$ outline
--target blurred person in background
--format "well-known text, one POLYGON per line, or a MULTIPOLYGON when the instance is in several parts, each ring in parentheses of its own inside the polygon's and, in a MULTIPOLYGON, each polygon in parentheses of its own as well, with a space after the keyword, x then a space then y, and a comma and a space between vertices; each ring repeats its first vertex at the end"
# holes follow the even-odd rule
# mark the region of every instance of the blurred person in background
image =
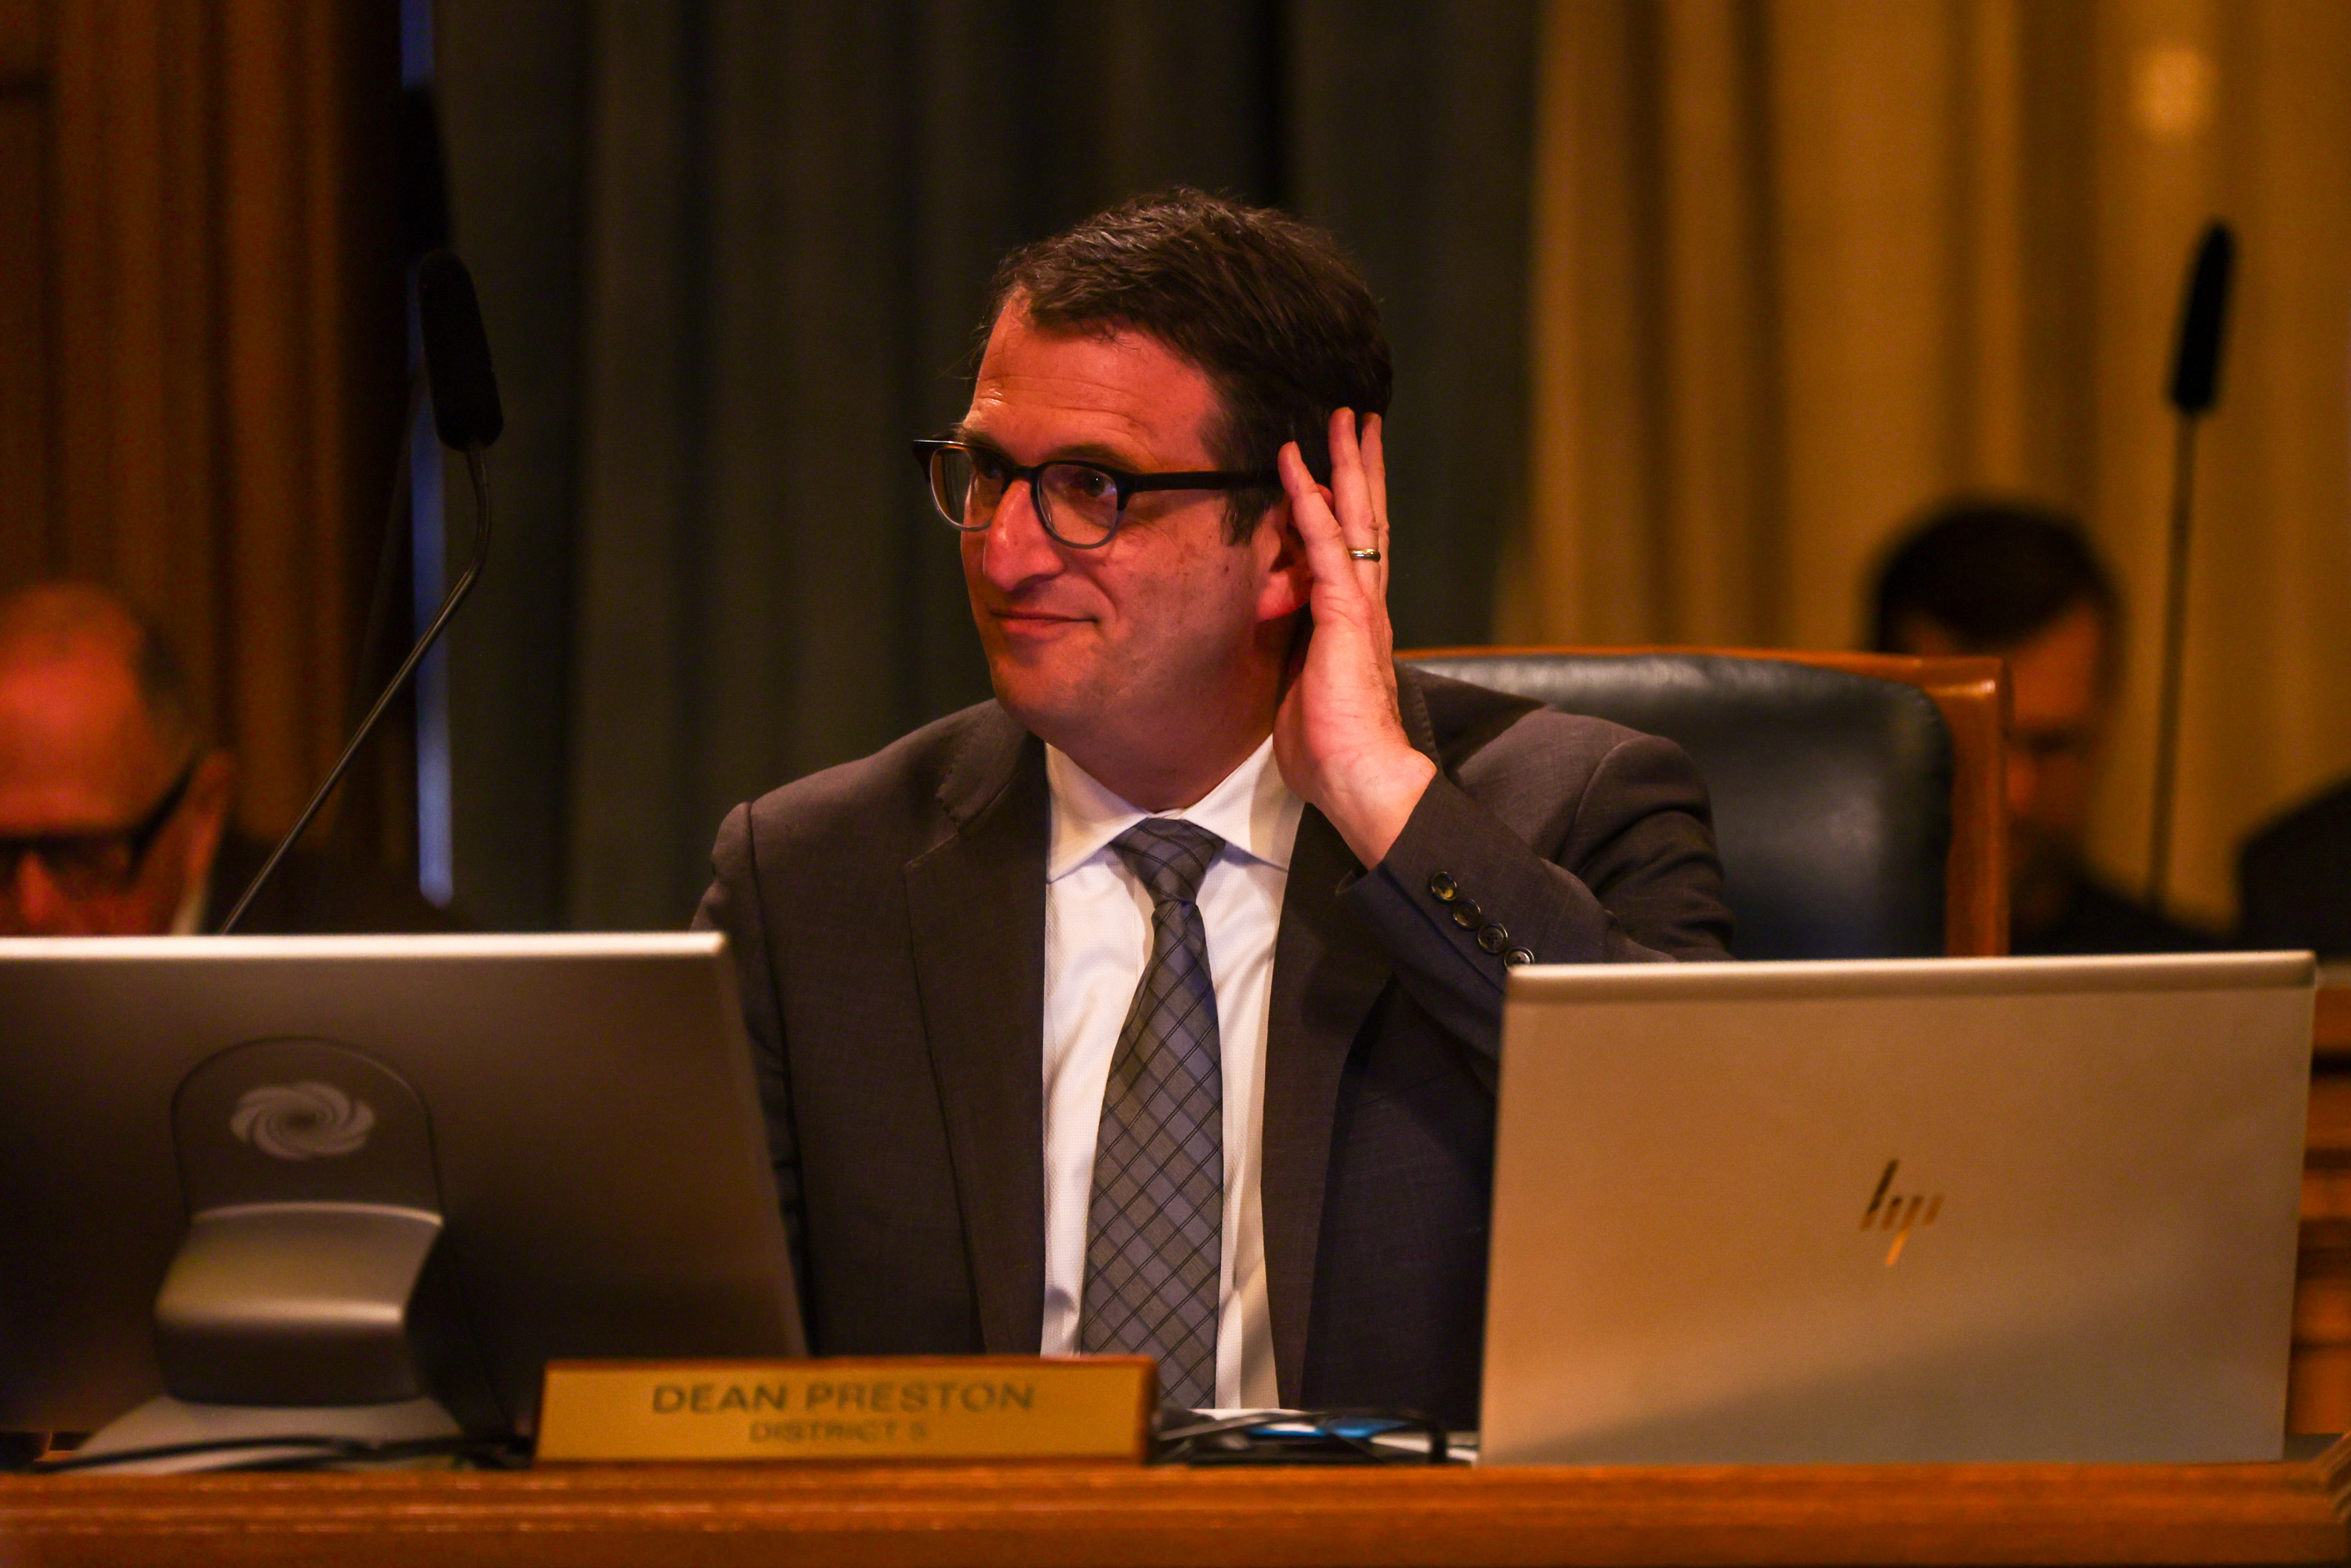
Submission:
POLYGON ((2238 936, 2243 946, 2266 949, 2307 948, 2328 959, 2351 958, 2351 782, 2344 782, 2273 820, 2248 838, 2239 856, 2238 875, 2241 915, 2238 936))
MULTIPOLYGON (((268 846, 237 835, 229 821, 236 771, 232 755, 204 739, 183 665, 157 623, 117 593, 90 583, 40 583, 0 598, 0 936, 193 935, 216 928, 266 857, 268 846)), ((247 933, 445 930, 448 922, 413 889, 339 867, 329 881, 318 859, 289 857, 239 925, 247 933)))
POLYGON ((2013 720, 2008 741, 2006 794, 2011 834, 2011 951, 2023 956, 2195 951, 2220 946, 2217 937, 2180 923, 2115 888, 2088 870, 2085 851, 2095 785, 2120 684, 2120 602, 2113 580, 2076 521, 2062 513, 2022 502, 1961 498, 1928 509, 1893 549, 1876 578, 1872 645, 1880 652, 1920 656, 1996 655, 2008 661, 2013 720))

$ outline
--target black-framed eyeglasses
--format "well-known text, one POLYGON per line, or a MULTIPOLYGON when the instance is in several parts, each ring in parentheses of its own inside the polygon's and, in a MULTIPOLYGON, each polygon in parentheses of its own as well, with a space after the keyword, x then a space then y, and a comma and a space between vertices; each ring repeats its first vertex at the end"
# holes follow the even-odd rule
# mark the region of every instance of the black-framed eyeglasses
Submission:
POLYGON ((937 510, 950 525, 968 532, 987 528, 1005 496, 1017 482, 1028 481, 1040 523, 1052 538, 1072 549, 1096 549, 1107 544, 1121 526, 1129 499, 1137 492, 1187 489, 1228 491, 1279 485, 1277 470, 1187 471, 1136 475, 1087 462, 1054 461, 1022 466, 989 448, 952 440, 916 440, 912 444, 914 456, 927 476, 937 510))
POLYGON ((0 894, 14 887, 21 860, 26 854, 37 855, 61 893, 74 899, 89 898, 126 892, 136 880, 152 845, 183 802, 200 760, 193 758, 155 804, 140 820, 124 828, 99 831, 0 837, 0 894))

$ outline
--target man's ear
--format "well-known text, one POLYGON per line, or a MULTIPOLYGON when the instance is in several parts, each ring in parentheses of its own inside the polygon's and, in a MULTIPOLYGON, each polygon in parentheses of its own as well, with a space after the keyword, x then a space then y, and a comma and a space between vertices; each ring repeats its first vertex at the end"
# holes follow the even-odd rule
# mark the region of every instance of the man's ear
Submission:
POLYGON ((1284 619, 1309 606, 1312 579, 1301 539, 1294 525, 1289 501, 1285 498, 1268 509, 1259 521, 1252 544, 1260 553, 1260 591, 1257 619, 1262 623, 1284 619))
POLYGON ((191 779, 184 807, 187 823, 185 873, 188 885, 200 885, 208 876, 226 827, 235 794, 235 767, 232 755, 223 748, 211 749, 197 765, 191 779))

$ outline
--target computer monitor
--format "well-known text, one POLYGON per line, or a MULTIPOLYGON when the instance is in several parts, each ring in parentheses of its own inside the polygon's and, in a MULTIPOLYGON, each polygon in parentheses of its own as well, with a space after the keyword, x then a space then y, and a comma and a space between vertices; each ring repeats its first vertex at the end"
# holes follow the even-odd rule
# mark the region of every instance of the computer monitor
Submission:
POLYGON ((1733 1463, 2276 1460, 2283 1442, 2314 990, 2308 953, 2164 956, 1538 967, 1514 971, 1505 1013, 1482 1410, 1484 1463, 1733 1463))
POLYGON ((449 1431, 529 1434, 543 1366, 550 1358, 773 1356, 805 1353, 792 1275, 731 961, 716 934, 603 936, 0 940, 0 1430, 93 1431, 118 1447, 216 1437, 308 1434, 412 1437, 449 1431))

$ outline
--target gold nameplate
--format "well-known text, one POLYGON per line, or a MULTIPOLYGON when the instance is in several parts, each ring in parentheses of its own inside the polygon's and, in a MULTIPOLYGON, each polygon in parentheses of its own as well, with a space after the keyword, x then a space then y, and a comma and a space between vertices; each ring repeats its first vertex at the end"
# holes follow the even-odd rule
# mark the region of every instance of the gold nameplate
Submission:
POLYGON ((546 1369, 537 1448, 539 1461, 1061 1459, 1140 1463, 1145 1458, 1157 1385, 1150 1358, 923 1357, 718 1362, 620 1361, 549 1363, 546 1369))

